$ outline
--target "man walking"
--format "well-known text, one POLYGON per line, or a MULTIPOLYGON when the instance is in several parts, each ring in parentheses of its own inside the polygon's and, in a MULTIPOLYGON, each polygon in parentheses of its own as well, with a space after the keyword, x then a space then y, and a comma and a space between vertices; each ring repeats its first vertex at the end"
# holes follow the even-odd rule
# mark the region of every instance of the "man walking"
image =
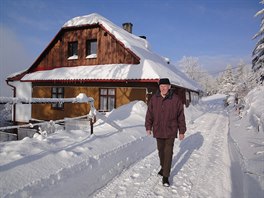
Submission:
POLYGON ((170 82, 168 78, 163 78, 159 80, 159 89, 156 94, 152 96, 149 102, 147 111, 146 115, 145 124, 147 134, 151 135, 153 131, 153 136, 157 141, 157 146, 160 162, 161 168, 158 174, 162 176, 162 181, 163 185, 167 187, 170 186, 169 179, 171 168, 173 152, 174 141, 178 136, 179 131, 179 139, 182 140, 184 139, 184 134, 186 131, 186 126, 185 119, 184 110, 182 102, 179 97, 175 94, 171 88, 170 82))

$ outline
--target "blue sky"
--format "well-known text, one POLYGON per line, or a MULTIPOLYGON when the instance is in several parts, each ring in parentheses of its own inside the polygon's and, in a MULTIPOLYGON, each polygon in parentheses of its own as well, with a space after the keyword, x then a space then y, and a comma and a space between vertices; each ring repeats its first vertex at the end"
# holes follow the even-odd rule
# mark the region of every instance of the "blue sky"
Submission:
MULTIPOLYGON (((198 57, 202 66, 210 73, 214 73, 222 70, 230 63, 234 68, 241 59, 249 63, 251 59, 251 53, 256 44, 257 40, 252 40, 252 38, 259 29, 260 23, 260 18, 253 17, 257 12, 263 8, 259 0, 73 0, 0 0, 0 60, 1 80, 11 73, 23 70, 29 67, 33 62, 47 46, 60 29, 64 23, 73 17, 90 14, 95 12, 105 17, 117 25, 122 26, 122 23, 127 22, 133 23, 133 34, 138 35, 145 35, 150 44, 155 52, 163 56, 170 58, 174 64, 184 56, 198 57)), ((4 89, 1 85, 0 96, 4 89)))

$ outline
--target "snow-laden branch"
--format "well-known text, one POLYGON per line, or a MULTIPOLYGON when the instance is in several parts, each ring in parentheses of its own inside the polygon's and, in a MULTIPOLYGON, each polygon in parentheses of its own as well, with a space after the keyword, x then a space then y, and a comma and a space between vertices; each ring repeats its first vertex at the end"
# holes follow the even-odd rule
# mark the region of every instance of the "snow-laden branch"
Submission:
POLYGON ((264 49, 264 43, 263 43, 259 45, 258 45, 254 51, 256 53, 264 49))
POLYGON ((264 9, 262 9, 256 13, 255 16, 256 17, 257 17, 264 14, 264 9))

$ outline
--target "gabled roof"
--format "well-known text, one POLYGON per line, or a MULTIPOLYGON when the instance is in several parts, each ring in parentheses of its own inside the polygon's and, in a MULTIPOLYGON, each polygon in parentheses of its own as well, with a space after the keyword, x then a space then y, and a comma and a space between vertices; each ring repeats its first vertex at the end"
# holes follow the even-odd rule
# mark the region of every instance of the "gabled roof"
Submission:
POLYGON ((118 64, 100 65, 88 66, 82 65, 74 67, 63 67, 50 70, 40 71, 25 74, 21 79, 21 81, 63 81, 67 80, 71 81, 86 80, 102 81, 106 80, 117 81, 123 80, 134 81, 157 81, 161 78, 169 78, 172 84, 194 90, 200 90, 199 86, 193 81, 188 78, 184 73, 177 69, 175 65, 168 64, 167 59, 151 51, 149 44, 147 40, 139 37, 128 32, 122 28, 112 23, 112 22, 98 14, 94 13, 89 15, 76 17, 70 20, 63 25, 62 29, 65 29, 79 27, 90 25, 99 25, 107 31, 133 53, 140 58, 140 63, 135 65, 133 64, 118 64))

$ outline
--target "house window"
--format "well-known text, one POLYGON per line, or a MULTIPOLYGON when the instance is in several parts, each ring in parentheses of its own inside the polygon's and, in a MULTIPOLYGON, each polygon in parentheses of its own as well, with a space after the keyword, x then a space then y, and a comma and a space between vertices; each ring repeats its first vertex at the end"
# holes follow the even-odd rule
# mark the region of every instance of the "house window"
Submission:
POLYGON ((86 58, 96 58, 97 56, 97 40, 95 39, 91 40, 87 40, 86 43, 86 58))
POLYGON ((78 59, 78 42, 76 41, 74 42, 69 42, 68 45, 68 60, 77 59, 78 59))
POLYGON ((100 90, 100 111, 110 111, 114 109, 115 107, 115 100, 116 90, 113 88, 103 88, 101 89, 100 90))
MULTIPOLYGON (((51 92, 52 92, 51 94, 52 98, 64 98, 64 88, 62 87, 52 87, 51 92)), ((64 108, 64 104, 59 102, 57 103, 52 103, 52 108, 57 109, 62 109, 64 108)))

